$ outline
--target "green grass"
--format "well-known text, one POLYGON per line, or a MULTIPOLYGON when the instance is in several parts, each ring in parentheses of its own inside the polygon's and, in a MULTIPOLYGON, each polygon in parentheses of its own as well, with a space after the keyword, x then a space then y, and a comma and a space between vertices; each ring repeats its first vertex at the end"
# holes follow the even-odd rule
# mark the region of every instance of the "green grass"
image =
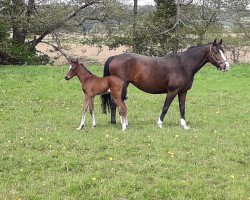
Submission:
MULTIPOLYGON (((164 121, 164 127, 160 130, 156 124, 166 95, 152 95, 141 92, 133 86, 129 86, 127 103, 130 126, 126 132, 122 132, 120 124, 110 125, 110 115, 101 114, 100 98, 95 99, 95 109, 97 124, 96 129, 91 129, 91 117, 87 115, 86 127, 81 131, 76 131, 80 121, 83 97, 79 81, 75 78, 68 82, 63 79, 68 67, 31 66, 23 67, 0 67, 0 146, 1 150, 0 159, 0 199, 118 199, 238 199, 246 200, 250 198, 250 161, 249 157, 250 131, 250 66, 241 65, 235 66, 227 73, 222 73, 210 66, 205 67, 196 75, 193 87, 188 93, 186 113, 187 123, 192 128, 188 131, 181 129, 177 100, 174 101, 164 121)), ((102 75, 102 67, 92 66, 90 70, 97 75, 102 75)))

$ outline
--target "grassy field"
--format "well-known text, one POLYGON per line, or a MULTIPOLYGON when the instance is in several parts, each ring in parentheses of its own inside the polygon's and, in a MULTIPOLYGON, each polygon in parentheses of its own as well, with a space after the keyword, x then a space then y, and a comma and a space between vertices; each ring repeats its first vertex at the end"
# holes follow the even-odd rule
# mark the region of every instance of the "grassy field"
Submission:
MULTIPOLYGON (((193 87, 187 97, 187 122, 191 130, 181 130, 177 100, 174 101, 164 121, 164 127, 160 130, 156 124, 166 95, 152 95, 141 92, 131 85, 128 91, 128 105, 129 129, 122 133, 120 124, 110 125, 110 115, 101 114, 100 98, 96 97, 95 108, 97 127, 92 130, 90 115, 87 115, 86 127, 80 131, 76 130, 80 121, 83 96, 77 77, 68 82, 63 79, 69 67, 30 66, 24 67, 0 67, 0 183, 0 199, 30 199, 34 200, 45 199, 115 199, 119 200, 134 199, 224 199, 250 200, 250 195, 250 99, 250 66, 240 65, 232 67, 228 73, 222 73, 210 66, 206 66, 196 75, 193 87)), ((98 75, 102 75, 102 67, 93 66, 89 69, 98 75)))

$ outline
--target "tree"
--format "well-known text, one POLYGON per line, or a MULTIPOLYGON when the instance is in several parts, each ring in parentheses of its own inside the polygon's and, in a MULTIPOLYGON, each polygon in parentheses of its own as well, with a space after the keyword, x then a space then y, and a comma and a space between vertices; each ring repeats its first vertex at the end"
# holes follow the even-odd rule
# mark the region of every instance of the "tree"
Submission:
POLYGON ((246 53, 247 50, 245 50, 250 44, 250 12, 249 10, 250 0, 238 0, 240 1, 229 0, 224 6, 225 11, 226 11, 224 15, 224 19, 227 23, 228 29, 227 33, 226 38, 227 49, 231 52, 231 58, 234 63, 239 63, 246 53))
MULTIPOLYGON (((1 0, 0 5, 1 8, 0 13, 1 19, 8 22, 12 35, 11 40, 6 43, 8 43, 11 41, 12 45, 19 46, 29 55, 35 55, 36 50, 36 46, 49 34, 53 34, 60 30, 60 31, 69 29, 73 25, 79 25, 88 19, 92 20, 93 19, 98 20, 100 16, 100 10, 104 11, 107 4, 112 4, 116 0, 108 0, 104 1, 98 0, 76 0, 72 1, 50 0, 1 0), (83 9, 85 11, 83 16, 82 13, 83 9), (81 15, 81 20, 79 19, 79 15, 81 15), (93 13, 98 13, 98 15, 96 14, 93 15, 93 13)), ((13 56, 13 55, 22 62, 24 60, 17 56, 21 53, 19 52, 16 53, 10 50, 11 46, 3 50, 2 46, 0 51, 10 55, 3 57, 5 58, 13 56)), ((11 62, 10 60, 6 59, 6 63, 11 62)), ((100 17, 103 17, 107 14, 102 14, 104 15, 100 17)))

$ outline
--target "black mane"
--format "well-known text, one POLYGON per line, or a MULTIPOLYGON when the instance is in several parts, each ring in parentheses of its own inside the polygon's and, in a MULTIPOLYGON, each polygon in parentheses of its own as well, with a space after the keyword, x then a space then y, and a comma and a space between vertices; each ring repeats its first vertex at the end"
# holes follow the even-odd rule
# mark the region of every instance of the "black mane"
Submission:
POLYGON ((195 48, 207 46, 209 44, 203 44, 201 45, 195 45, 190 47, 185 51, 187 51, 191 50, 195 48))

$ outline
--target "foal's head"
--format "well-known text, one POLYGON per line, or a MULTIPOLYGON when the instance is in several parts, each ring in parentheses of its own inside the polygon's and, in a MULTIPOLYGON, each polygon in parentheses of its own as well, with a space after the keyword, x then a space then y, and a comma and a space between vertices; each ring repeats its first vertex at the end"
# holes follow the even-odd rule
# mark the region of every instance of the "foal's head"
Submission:
POLYGON ((82 66, 81 65, 78 61, 78 59, 76 60, 71 60, 68 73, 66 74, 65 79, 68 80, 69 80, 75 76, 76 76, 78 67, 82 66))
POLYGON ((217 43, 216 38, 213 43, 210 45, 209 54, 209 62, 217 67, 217 69, 224 71, 224 72, 229 70, 229 64, 226 59, 226 57, 224 53, 224 51, 221 46, 222 45, 222 41, 221 39, 219 43, 217 43))

